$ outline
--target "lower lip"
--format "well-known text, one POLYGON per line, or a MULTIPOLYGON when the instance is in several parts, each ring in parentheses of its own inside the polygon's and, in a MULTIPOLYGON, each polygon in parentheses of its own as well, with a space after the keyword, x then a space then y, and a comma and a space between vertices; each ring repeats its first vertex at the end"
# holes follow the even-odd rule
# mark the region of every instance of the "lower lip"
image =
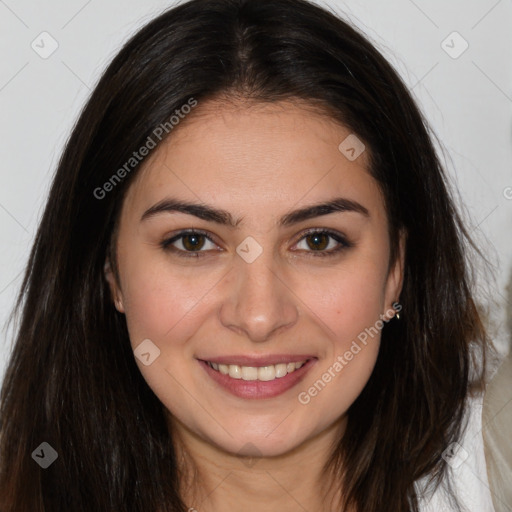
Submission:
POLYGON ((206 361, 199 360, 199 362, 211 378, 222 387, 237 397, 249 399, 259 399, 272 398, 284 393, 295 386, 301 381, 312 366, 316 363, 317 359, 312 358, 299 368, 283 377, 275 379, 271 381, 262 381, 256 380, 252 381, 248 381, 241 379, 235 379, 219 372, 210 367, 206 361))

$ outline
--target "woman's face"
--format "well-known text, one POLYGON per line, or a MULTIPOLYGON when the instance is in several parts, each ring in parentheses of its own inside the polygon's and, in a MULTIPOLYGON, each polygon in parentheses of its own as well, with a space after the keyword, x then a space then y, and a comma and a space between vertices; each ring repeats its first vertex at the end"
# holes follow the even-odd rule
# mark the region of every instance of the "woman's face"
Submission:
POLYGON ((142 375, 180 428, 194 437, 233 454, 272 456, 285 453, 341 422, 369 379, 378 353, 383 314, 391 318, 391 305, 399 296, 402 276, 402 256, 388 272, 390 250, 386 212, 380 190, 367 170, 368 156, 349 130, 318 114, 291 103, 256 105, 241 104, 201 103, 161 147, 157 149, 129 189, 122 208, 117 243, 120 288, 107 273, 119 310, 125 313, 132 347, 142 375), (195 205, 185 211, 175 203, 195 205), (216 362, 217 369, 210 367, 205 361, 216 362), (318 206, 336 201, 335 206, 318 206))

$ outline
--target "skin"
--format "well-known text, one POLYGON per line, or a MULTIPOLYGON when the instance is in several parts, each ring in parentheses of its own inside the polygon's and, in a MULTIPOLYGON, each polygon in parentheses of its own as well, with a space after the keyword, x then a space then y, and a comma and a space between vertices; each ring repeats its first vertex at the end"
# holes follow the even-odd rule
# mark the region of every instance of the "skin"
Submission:
MULTIPOLYGON (((346 424, 346 412, 370 378, 379 350, 380 332, 372 338, 306 405, 299 402, 298 395, 312 386, 349 348, 358 335, 390 311, 401 291, 403 271, 403 241, 398 259, 390 269, 387 216, 381 191, 368 171, 367 151, 351 162, 337 148, 351 131, 299 102, 269 104, 211 101, 200 105, 144 163, 144 167, 128 190, 122 209, 116 246, 119 283, 115 280, 107 262, 106 273, 117 309, 125 314, 133 349, 148 338, 160 349, 160 355, 148 367, 136 359, 143 376, 169 412, 169 423, 184 472, 182 489, 187 505, 201 512, 246 510, 248 502, 252 511, 332 510, 339 498, 339 490, 330 490, 321 470, 346 424), (218 386, 196 361, 223 354, 312 354, 318 359, 301 383, 279 396, 265 400, 237 398, 218 386), (225 209, 242 221, 235 228, 181 213, 163 212, 140 221, 145 211, 168 196, 225 209), (358 202, 368 210, 369 216, 351 211, 329 213, 286 227, 277 226, 277 220, 289 211, 342 196, 358 202), (200 237, 202 257, 180 257, 160 245, 183 229, 205 229, 213 241, 200 237), (328 229, 345 237, 352 245, 329 257, 314 256, 340 246, 331 236, 318 242, 303 233, 308 228, 328 229), (264 252, 249 264, 235 250, 249 236, 256 240, 264 252)), ((189 239, 180 238, 172 246, 183 251, 192 246, 189 239)))

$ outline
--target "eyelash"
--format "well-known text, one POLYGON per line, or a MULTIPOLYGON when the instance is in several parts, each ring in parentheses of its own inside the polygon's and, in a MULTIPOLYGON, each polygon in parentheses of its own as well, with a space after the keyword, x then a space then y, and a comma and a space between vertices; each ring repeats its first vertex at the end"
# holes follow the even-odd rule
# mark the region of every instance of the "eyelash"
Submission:
MULTIPOLYGON (((312 257, 331 257, 335 256, 344 250, 353 246, 353 244, 346 240, 343 236, 336 232, 325 229, 317 228, 313 228, 304 232, 302 236, 296 243, 300 242, 308 236, 314 234, 326 234, 340 244, 337 248, 326 251, 315 251, 311 250, 306 252, 312 253, 312 257)), ((180 232, 171 238, 163 241, 160 246, 166 251, 170 251, 180 257, 189 258, 196 258, 205 257, 200 254, 208 251, 186 251, 172 247, 172 244, 177 241, 188 235, 203 235, 211 242, 215 244, 207 232, 197 229, 188 229, 180 232)))

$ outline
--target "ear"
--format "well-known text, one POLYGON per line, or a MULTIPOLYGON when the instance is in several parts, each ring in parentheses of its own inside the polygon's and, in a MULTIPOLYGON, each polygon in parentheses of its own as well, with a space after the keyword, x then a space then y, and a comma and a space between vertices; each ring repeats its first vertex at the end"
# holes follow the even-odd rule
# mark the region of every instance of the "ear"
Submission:
POLYGON ((117 310, 121 313, 125 313, 123 302, 123 298, 121 290, 114 275, 109 258, 107 258, 104 267, 104 274, 109 286, 114 304, 117 310))
POLYGON ((389 270, 385 290, 384 304, 386 309, 386 313, 393 310, 393 303, 398 302, 403 285, 405 260, 406 244, 406 234, 404 230, 400 230, 399 237, 399 242, 398 253, 392 266, 389 270))

